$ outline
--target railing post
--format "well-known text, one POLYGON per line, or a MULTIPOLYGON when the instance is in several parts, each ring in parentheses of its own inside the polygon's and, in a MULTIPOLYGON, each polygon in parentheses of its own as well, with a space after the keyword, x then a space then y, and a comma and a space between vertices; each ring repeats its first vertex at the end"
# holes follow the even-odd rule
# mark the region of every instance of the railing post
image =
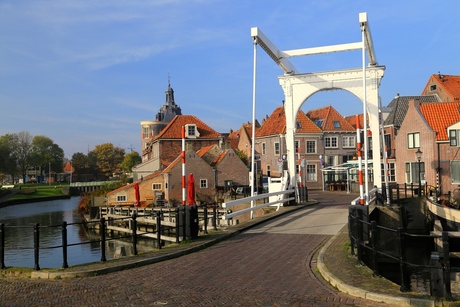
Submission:
POLYGON ((351 255, 354 256, 356 255, 355 251, 355 247, 356 241, 355 242, 356 230, 356 218, 355 213, 356 215, 356 210, 354 207, 350 207, 352 208, 349 208, 349 215, 348 222, 350 242, 351 250, 351 255))
POLYGON ((204 222, 204 234, 208 234, 207 228, 208 220, 208 211, 207 204, 206 204, 202 207, 204 207, 204 218, 203 216, 204 222))
POLYGON ((159 212, 157 212, 156 223, 157 241, 157 245, 158 249, 160 249, 162 248, 161 235, 161 211, 159 212))
POLYGON ((400 290, 401 292, 405 292, 409 291, 406 280, 405 263, 404 265, 405 260, 404 253, 404 235, 403 228, 399 227, 398 226, 397 231, 399 256, 400 275, 401 285, 400 290))
POLYGON ((186 228, 187 224, 186 217, 186 210, 184 204, 182 207, 181 205, 182 217, 182 224, 183 236, 182 240, 185 241, 186 239, 186 228))
POLYGON ((106 228, 105 219, 103 216, 100 220, 100 224, 101 240, 101 261, 105 262, 107 260, 106 257, 106 228))
POLYGON ((213 217, 212 222, 214 230, 217 230, 217 203, 214 203, 213 206, 213 217))
POLYGON ((444 264, 443 269, 444 277, 443 275, 444 283, 444 287, 445 291, 446 299, 450 300, 452 299, 451 286, 451 281, 450 277, 451 273, 450 258, 450 252, 449 239, 448 232, 444 231, 442 233, 442 240, 443 252, 444 264))
POLYGON ((363 241, 363 223, 362 219, 363 219, 362 211, 360 210, 356 210, 357 216, 356 227, 357 237, 356 235, 357 241, 357 252, 358 264, 362 265, 363 261, 362 260, 363 248, 362 244, 364 244, 363 241))
POLYGON ((373 268, 373 277, 378 276, 378 265, 377 244, 377 237, 376 239, 377 233, 377 222, 375 221, 371 221, 371 244, 372 248, 373 268))
POLYGON ((175 221, 176 227, 175 231, 176 235, 176 243, 179 243, 180 241, 179 236, 180 238, 180 213, 179 208, 178 206, 175 210, 175 214, 176 218, 175 221))
POLYGON ((133 250, 133 254, 136 255, 138 254, 137 249, 137 219, 136 221, 137 216, 136 211, 134 211, 132 217, 132 238, 133 250))
POLYGON ((4 230, 5 228, 3 223, 0 223, 0 265, 1 269, 4 269, 5 267, 4 259, 5 241, 5 235, 4 230))
POLYGON ((64 221, 62 223, 62 239, 63 257, 63 268, 68 268, 68 263, 67 254, 68 256, 67 249, 67 244, 68 246, 67 237, 67 223, 68 222, 64 221))
POLYGON ((34 270, 40 270, 39 263, 39 225, 37 222, 34 226, 34 270))

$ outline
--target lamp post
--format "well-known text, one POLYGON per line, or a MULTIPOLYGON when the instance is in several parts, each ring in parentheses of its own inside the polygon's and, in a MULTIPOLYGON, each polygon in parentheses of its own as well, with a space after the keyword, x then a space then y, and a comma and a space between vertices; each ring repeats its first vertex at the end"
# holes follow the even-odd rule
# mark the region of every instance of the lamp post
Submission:
POLYGON ((416 152, 415 151, 417 162, 418 160, 418 175, 419 191, 418 196, 421 197, 421 162, 422 152, 419 147, 416 152))

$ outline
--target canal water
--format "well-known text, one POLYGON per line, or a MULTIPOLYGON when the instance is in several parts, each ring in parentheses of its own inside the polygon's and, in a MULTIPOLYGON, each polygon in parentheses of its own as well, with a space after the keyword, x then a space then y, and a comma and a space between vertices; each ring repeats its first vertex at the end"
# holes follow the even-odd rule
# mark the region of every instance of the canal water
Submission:
MULTIPOLYGON (((68 245, 99 240, 99 235, 90 231, 80 224, 71 224, 81 222, 81 217, 76 210, 80 197, 71 197, 73 198, 8 206, 0 209, 0 223, 5 224, 5 267, 34 267, 34 227, 35 223, 40 223, 40 243, 39 264, 40 268, 59 268, 63 266, 63 258, 62 243, 62 224, 65 220, 68 224, 67 229, 68 245)), ((101 251, 99 242, 69 246, 67 260, 69 266, 101 261, 101 251)), ((111 250, 108 246, 105 257, 109 259, 113 256, 115 247, 111 250)))

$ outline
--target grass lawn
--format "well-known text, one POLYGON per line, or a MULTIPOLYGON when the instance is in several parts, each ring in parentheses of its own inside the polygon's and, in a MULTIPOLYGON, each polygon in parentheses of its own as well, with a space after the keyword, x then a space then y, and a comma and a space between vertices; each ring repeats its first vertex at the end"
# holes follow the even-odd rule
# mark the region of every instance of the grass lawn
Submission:
POLYGON ((62 185, 34 184, 25 184, 21 185, 17 185, 12 191, 17 193, 8 199, 9 200, 27 199, 34 198, 39 198, 64 195, 62 191, 62 187, 68 185, 62 185))

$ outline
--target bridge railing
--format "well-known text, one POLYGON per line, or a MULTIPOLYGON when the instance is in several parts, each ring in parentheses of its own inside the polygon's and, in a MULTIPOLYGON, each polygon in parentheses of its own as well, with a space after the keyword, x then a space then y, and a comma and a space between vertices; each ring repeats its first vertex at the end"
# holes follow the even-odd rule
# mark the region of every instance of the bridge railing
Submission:
POLYGON ((252 206, 234 212, 232 211, 224 215, 222 218, 229 219, 240 215, 248 212, 252 212, 256 210, 270 206, 277 206, 277 210, 279 210, 279 207, 283 204, 291 201, 295 201, 295 196, 291 196, 291 194, 295 193, 295 189, 290 189, 290 190, 268 193, 257 195, 250 197, 238 199, 231 201, 222 203, 222 207, 228 209, 233 208, 238 205, 244 204, 252 206), (278 196, 278 199, 274 201, 262 204, 256 205, 251 205, 255 201, 271 197, 272 196, 278 196), (288 198, 284 196, 289 195, 288 198))

